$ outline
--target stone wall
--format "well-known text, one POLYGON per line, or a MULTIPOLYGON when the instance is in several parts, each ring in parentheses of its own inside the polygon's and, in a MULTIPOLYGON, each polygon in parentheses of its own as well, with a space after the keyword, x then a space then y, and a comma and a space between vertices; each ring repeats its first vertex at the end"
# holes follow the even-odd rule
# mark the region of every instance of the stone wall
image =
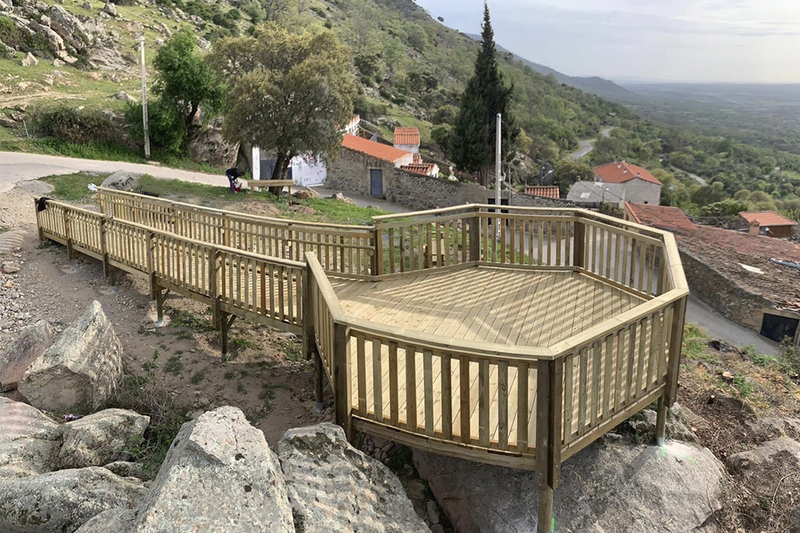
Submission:
POLYGON ((774 308, 774 304, 764 297, 746 290, 724 274, 683 250, 680 253, 685 274, 692 294, 729 319, 744 325, 759 333, 764 309, 774 308))
MULTIPOLYGON (((395 168, 393 164, 361 153, 343 149, 338 158, 329 163, 326 187, 365 196, 370 196, 370 169, 383 169, 383 190, 385 199, 411 209, 421 210, 454 206, 469 203, 488 203, 488 198, 493 197, 494 193, 477 184, 452 181, 411 173, 395 168)), ((574 207, 571 202, 531 196, 520 193, 513 193, 511 201, 511 205, 542 207, 574 207)), ((507 198, 508 192, 503 197, 507 198)))
POLYGON ((634 179, 625 182, 625 190, 624 197, 627 202, 655 205, 660 205, 661 186, 641 179, 634 179))

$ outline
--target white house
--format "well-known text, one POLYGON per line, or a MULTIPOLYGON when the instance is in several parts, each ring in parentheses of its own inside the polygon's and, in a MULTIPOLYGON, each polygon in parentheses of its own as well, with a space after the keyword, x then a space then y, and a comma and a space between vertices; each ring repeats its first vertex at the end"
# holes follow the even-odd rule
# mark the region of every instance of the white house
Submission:
POLYGON ((595 181, 610 184, 624 184, 624 201, 641 204, 659 205, 663 184, 648 171, 642 167, 621 161, 606 164, 594 168, 595 181))
MULTIPOLYGON (((310 154, 295 156, 291 161, 288 169, 286 179, 292 179, 294 184, 299 186, 310 187, 324 184, 327 177, 327 167, 324 162, 310 154)), ((266 180, 270 179, 276 162, 275 158, 262 159, 260 149, 255 146, 252 151, 252 174, 256 180, 266 180)))
POLYGON ((420 136, 418 128, 414 127, 398 127, 394 129, 393 145, 394 147, 407 152, 418 154, 420 150, 420 136))

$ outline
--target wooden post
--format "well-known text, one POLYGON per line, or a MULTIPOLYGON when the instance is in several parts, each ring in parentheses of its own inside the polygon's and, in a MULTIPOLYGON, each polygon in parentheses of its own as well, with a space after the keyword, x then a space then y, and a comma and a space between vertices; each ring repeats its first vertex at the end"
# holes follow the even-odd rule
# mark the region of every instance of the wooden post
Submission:
POLYGON ((373 255, 373 270, 372 275, 379 275, 383 274, 383 231, 378 223, 375 227, 374 233, 375 251, 373 255))
POLYGON ((552 533, 551 525, 552 521, 553 499, 553 491, 549 481, 551 453, 549 448, 551 443, 550 432, 550 394, 551 374, 553 367, 553 362, 549 360, 539 360, 537 370, 537 393, 536 432, 536 484, 539 495, 539 503, 537 521, 537 533, 552 533))
POLYGON ((551 362, 551 370, 549 374, 549 417, 548 440, 548 484, 551 489, 556 489, 560 486, 561 448, 561 439, 563 420, 563 408, 562 404, 564 369, 564 358, 561 357, 551 362))
POLYGON ((469 223, 469 246, 470 254, 469 261, 481 261, 480 238, 480 225, 481 220, 480 213, 480 208, 476 207, 474 210, 474 214, 469 223))
POLYGON ((157 288, 156 291, 157 319, 156 325, 160 327, 164 325, 164 315, 163 308, 166 297, 166 293, 163 289, 157 288))
POLYGON ((44 231, 41 222, 40 213, 38 209, 38 205, 39 199, 34 197, 34 206, 36 217, 38 233, 40 241, 45 241, 44 231))
POLYGON ((669 350, 669 357, 664 398, 667 408, 672 407, 676 399, 678 377, 682 346, 683 332, 686 308, 688 297, 685 296, 673 304, 672 329, 670 337, 669 350))
POLYGON ((75 256, 73 248, 72 239, 70 235, 70 227, 68 215, 68 211, 65 209, 63 212, 63 220, 65 235, 66 243, 68 251, 68 259, 73 260, 75 256))
POLYGON ((148 232, 146 239, 147 257, 147 262, 148 274, 150 286, 151 298, 156 299, 158 288, 156 280, 155 269, 154 235, 154 232, 148 232))
POLYGON ((213 320, 215 329, 220 329, 220 299, 219 290, 217 282, 217 274, 219 267, 219 252, 216 248, 212 248, 212 252, 209 256, 209 295, 212 299, 213 320))
POLYGON ((99 228, 100 234, 100 244, 103 266, 103 271, 106 278, 110 278, 111 267, 109 263, 108 256, 107 244, 106 239, 106 218, 104 215, 100 220, 100 224, 99 228))
POLYGON ((334 322, 333 365, 335 413, 335 419, 336 423, 344 428, 348 441, 352 443, 354 437, 350 420, 350 402, 351 392, 350 375, 348 359, 348 335, 347 326, 334 322))
POLYGON ((305 271, 305 284, 303 298, 303 308, 304 312, 303 323, 303 350, 307 360, 310 360, 313 355, 315 342, 314 321, 314 307, 312 299, 312 287, 314 283, 312 270, 307 261, 305 271))
POLYGON ((576 221, 574 224, 573 241, 573 265, 577 267, 585 267, 585 226, 583 222, 576 221))
POLYGON ((315 368, 315 401, 317 410, 322 411, 324 407, 323 403, 324 399, 324 369, 321 354, 315 354, 314 358, 315 368))
POLYGON ((657 446, 663 446, 665 442, 665 437, 666 415, 667 409, 664 397, 663 396, 658 398, 657 405, 657 415, 655 435, 657 446))
POLYGON ((222 350, 221 359, 222 363, 226 361, 228 357, 228 336, 230 328, 236 317, 237 316, 222 311, 220 318, 222 350))

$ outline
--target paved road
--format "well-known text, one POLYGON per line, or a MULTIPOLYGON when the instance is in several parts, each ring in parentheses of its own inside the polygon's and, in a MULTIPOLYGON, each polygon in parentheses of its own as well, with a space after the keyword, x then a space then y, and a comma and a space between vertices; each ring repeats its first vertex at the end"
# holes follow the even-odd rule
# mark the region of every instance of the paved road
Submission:
POLYGON ((227 185, 227 180, 223 174, 216 175, 169 168, 155 165, 108 161, 79 159, 75 158, 13 152, 0 152, 0 193, 10 190, 17 182, 36 179, 50 175, 67 174, 82 171, 104 173, 110 173, 120 170, 141 173, 146 173, 156 177, 177 179, 194 182, 219 185, 227 185))
POLYGON ((690 295, 687 307, 687 320, 695 323, 707 332, 710 337, 741 347, 751 345, 755 347, 757 352, 766 355, 777 355, 779 347, 777 343, 759 335, 754 331, 729 320, 718 313, 706 304, 695 297, 690 295))
MULTIPOLYGON (((588 154, 593 150, 596 139, 586 139, 579 141, 579 150, 573 153, 569 156, 570 160, 574 161, 578 160, 582 158, 588 154)), ((608 137, 613 127, 605 127, 601 129, 601 137, 608 137)))
POLYGON ((707 180, 697 175, 684 170, 678 168, 674 166, 671 166, 672 170, 688 175, 691 178, 698 182, 699 184, 704 186, 707 185, 707 180))

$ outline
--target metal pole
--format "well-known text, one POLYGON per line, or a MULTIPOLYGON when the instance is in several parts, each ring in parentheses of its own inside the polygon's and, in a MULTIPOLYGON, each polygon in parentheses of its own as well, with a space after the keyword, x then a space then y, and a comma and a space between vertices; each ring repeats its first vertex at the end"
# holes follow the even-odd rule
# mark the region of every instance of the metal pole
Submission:
MULTIPOLYGON (((496 160, 495 171, 496 175, 495 192, 495 199, 496 211, 499 217, 495 220, 499 220, 501 201, 501 137, 502 117, 499 112, 496 117, 496 160)), ((495 229, 498 236, 500 235, 500 223, 498 222, 495 229)))
POLYGON ((149 140, 148 117, 147 104, 146 81, 145 49, 145 39, 143 34, 140 39, 141 72, 142 84, 142 104, 143 120, 144 146, 145 158, 149 160, 150 158, 150 145, 149 140))

